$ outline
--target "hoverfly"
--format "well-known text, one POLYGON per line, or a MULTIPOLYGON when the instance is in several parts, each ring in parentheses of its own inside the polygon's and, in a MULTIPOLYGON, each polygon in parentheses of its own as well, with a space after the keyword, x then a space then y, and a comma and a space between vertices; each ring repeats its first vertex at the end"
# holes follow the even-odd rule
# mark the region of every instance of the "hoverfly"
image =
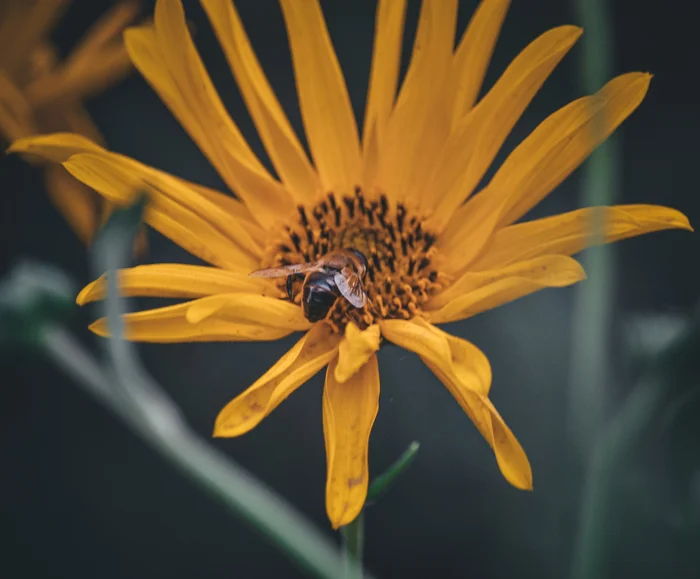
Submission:
POLYGON ((338 298, 342 296, 355 308, 362 308, 368 302, 362 281, 367 270, 367 260, 362 253, 354 249, 339 249, 326 254, 316 261, 253 271, 249 276, 270 278, 287 276, 286 288, 290 301, 292 297, 292 281, 296 275, 306 273, 302 288, 302 306, 305 317, 313 323, 324 319, 338 298))

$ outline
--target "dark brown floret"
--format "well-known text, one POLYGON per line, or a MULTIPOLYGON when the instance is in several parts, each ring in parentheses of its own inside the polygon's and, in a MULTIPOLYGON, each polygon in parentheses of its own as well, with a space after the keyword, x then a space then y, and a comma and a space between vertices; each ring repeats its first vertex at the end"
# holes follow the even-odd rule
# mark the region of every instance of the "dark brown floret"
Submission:
MULTIPOLYGON (((274 267, 316 260, 331 251, 342 248, 352 248, 361 252, 367 259, 368 267, 363 286, 369 298, 367 306, 359 310, 354 308, 344 299, 338 299, 326 318, 339 332, 351 320, 361 327, 369 326, 377 319, 410 319, 420 311, 420 306, 441 288, 439 274, 432 265, 432 259, 436 251, 434 235, 424 230, 423 220, 421 216, 410 213, 402 203, 393 204, 384 194, 368 197, 358 186, 352 195, 337 196, 332 192, 312 207, 298 206, 296 215, 281 238, 273 242, 268 249, 263 267, 274 267)), ((291 294, 296 304, 301 302, 303 278, 300 276, 291 281, 291 294)), ((280 279, 279 286, 286 297, 286 279, 280 279)))

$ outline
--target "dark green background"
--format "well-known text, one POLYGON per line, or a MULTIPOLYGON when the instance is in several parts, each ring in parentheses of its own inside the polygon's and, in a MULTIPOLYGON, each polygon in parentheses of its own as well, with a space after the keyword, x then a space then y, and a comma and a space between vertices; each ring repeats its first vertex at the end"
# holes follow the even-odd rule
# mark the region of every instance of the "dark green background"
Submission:
MULTIPOLYGON (((382 404, 370 445, 370 471, 380 473, 414 438, 422 443, 418 459, 397 486, 366 514, 367 564, 380 577, 559 578, 567 575, 583 472, 566 444, 565 404, 572 332, 573 289, 544 291, 447 329, 474 342, 488 355, 495 372, 491 398, 528 453, 534 472, 534 493, 513 490, 500 475, 492 453, 449 394, 415 356, 388 345, 381 352, 382 404)), ((0 577, 72 578, 297 577, 298 571, 257 534, 184 479, 46 361, 28 353, 4 351, 0 395, 0 577)), ((621 153, 619 203, 660 203, 683 210, 697 226, 700 204, 697 176, 700 126, 696 3, 611 0, 615 39, 614 73, 645 69, 655 74, 647 99, 618 132, 621 153)), ((633 472, 621 482, 610 577, 700 577, 700 481, 696 427, 655 436, 641 447, 633 472)), ((325 462, 321 421, 321 376, 315 377, 245 438, 213 441, 331 533, 324 511, 325 462)), ((698 235, 673 230, 615 245, 614 402, 621 400, 630 387, 629 354, 622 329, 629 315, 644 313, 684 314, 696 303, 700 290, 698 235)), ((276 343, 144 345, 139 350, 152 373, 176 400, 194 429, 207 435, 220 408, 264 372, 296 340, 294 336, 276 343)), ((88 105, 112 149, 192 180, 224 189, 216 173, 144 81, 136 74, 88 105)), ((62 266, 82 284, 88 282, 86 253, 42 193, 40 174, 17 158, 0 158, 2 270, 19 256, 30 256, 62 266)), ((271 0, 242 0, 237 3, 257 53, 295 128, 302 133, 287 42, 279 7, 271 0)), ((322 3, 357 113, 362 115, 371 53, 374 2, 322 3)), ((488 88, 520 49, 546 29, 562 24, 580 24, 571 3, 560 0, 514 0, 485 83, 488 88)), ((207 66, 230 112, 258 154, 265 155, 205 16, 196 1, 185 3, 207 66)), ((544 86, 502 150, 507 153, 550 113, 579 96, 581 47, 575 47, 544 86)), ((79 0, 69 9, 54 37, 62 51, 67 51, 109 2, 79 0)), ((577 171, 531 215, 548 215, 578 207, 582 175, 577 171)), ((170 242, 151 231, 150 262, 194 261, 170 242)), ((89 307, 77 312, 72 329, 88 344, 97 341, 83 329, 93 317, 89 307)), ((410 2, 406 46, 410 46, 419 4, 410 2)), ((459 27, 462 31, 477 1, 461 3, 459 27)), ((698 424, 698 403, 684 424, 698 424)))

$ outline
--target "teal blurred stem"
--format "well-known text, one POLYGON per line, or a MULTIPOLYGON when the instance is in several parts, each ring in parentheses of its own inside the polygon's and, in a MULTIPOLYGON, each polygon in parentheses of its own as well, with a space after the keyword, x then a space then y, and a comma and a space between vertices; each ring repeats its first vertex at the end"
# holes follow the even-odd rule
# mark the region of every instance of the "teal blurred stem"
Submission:
MULTIPOLYGON (((601 244, 604 234, 603 212, 592 212, 591 247, 583 254, 582 263, 589 278, 577 287, 574 310, 572 352, 567 417, 569 440, 581 460, 588 461, 596 436, 604 424, 607 407, 607 388, 610 382, 611 321, 613 310, 614 270, 614 257, 609 247, 601 244)), ((582 63, 582 85, 585 94, 597 92, 610 78, 612 73, 612 33, 606 0, 574 0, 584 29, 582 63)), ((611 137, 593 153, 585 167, 582 206, 595 207, 613 204, 617 197, 616 192, 620 185, 617 167, 618 153, 616 141, 611 137)), ((603 131, 604 118, 597 116, 590 129, 593 133, 591 138, 603 131)))
POLYGON ((571 579, 604 579, 610 575, 608 564, 611 551, 614 547, 614 528, 617 521, 615 505, 615 481, 626 468, 627 460, 668 400, 689 383, 697 382, 699 374, 698 352, 700 352, 700 308, 687 327, 664 351, 651 361, 648 368, 628 397, 619 412, 612 420, 600 438, 593 454, 584 489, 581 505, 580 523, 574 547, 571 574, 571 579))
POLYGON ((347 525, 340 528, 343 541, 344 579, 363 579, 362 566, 364 550, 364 513, 362 510, 357 518, 347 525))
POLYGON ((339 550, 302 515, 267 487, 190 429, 175 404, 142 367, 132 344, 123 339, 123 301, 119 298, 115 272, 128 261, 134 234, 139 226, 143 203, 112 215, 93 247, 94 273, 98 276, 106 270, 108 287, 106 310, 111 337, 104 341, 109 366, 103 367, 68 333, 59 326, 47 324, 40 333, 41 346, 69 375, 126 423, 126 425, 182 472, 224 504, 229 510, 247 521, 313 576, 325 579, 336 579, 343 576, 345 566, 339 550))

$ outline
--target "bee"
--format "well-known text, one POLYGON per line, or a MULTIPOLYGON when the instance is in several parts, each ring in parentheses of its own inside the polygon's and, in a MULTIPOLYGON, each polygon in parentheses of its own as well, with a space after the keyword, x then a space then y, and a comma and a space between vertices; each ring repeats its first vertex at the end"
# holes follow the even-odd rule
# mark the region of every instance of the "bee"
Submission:
POLYGON ((302 306, 305 317, 313 323, 325 318, 332 307, 341 296, 356 308, 363 308, 368 301, 363 285, 363 280, 367 270, 367 260, 362 253, 354 249, 340 249, 324 254, 318 261, 253 271, 250 276, 271 278, 287 276, 286 288, 290 301, 292 297, 292 282, 297 275, 306 273, 302 287, 302 306))

